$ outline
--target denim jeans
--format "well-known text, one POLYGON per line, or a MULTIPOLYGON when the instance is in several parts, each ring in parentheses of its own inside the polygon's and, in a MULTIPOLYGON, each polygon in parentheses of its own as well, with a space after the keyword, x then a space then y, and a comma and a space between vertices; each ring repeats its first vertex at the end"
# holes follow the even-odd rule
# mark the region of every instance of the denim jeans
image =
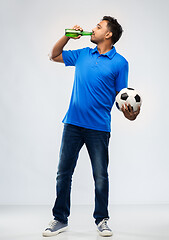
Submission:
MULTIPOLYGON (((91 161, 93 176, 95 184, 95 207, 93 215, 95 219, 95 223, 98 224, 101 220, 105 218, 109 218, 108 213, 108 199, 109 187, 108 174, 107 169, 109 160, 108 149, 110 134, 109 132, 99 131, 76 126, 69 124, 65 124, 64 127, 61 145, 59 157, 59 161, 57 174, 56 181, 56 193, 57 195, 54 206, 52 210, 53 214, 55 220, 58 220, 64 223, 68 223, 68 217, 70 214, 70 197, 72 177, 77 161, 80 150, 85 143, 91 161)), ((86 175, 87 178, 87 172, 86 175)))

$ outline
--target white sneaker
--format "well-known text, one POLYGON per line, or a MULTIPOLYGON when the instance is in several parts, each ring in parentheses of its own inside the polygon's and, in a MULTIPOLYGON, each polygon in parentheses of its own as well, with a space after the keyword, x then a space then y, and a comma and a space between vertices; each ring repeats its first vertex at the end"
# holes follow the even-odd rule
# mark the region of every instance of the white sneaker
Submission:
POLYGON ((68 225, 69 224, 65 224, 60 222, 56 220, 52 220, 49 224, 49 225, 42 234, 44 237, 48 237, 56 235, 66 230, 68 225))
POLYGON ((97 229, 100 235, 101 236, 105 237, 112 236, 113 235, 112 230, 108 227, 107 222, 108 219, 107 218, 103 219, 97 226, 97 229))

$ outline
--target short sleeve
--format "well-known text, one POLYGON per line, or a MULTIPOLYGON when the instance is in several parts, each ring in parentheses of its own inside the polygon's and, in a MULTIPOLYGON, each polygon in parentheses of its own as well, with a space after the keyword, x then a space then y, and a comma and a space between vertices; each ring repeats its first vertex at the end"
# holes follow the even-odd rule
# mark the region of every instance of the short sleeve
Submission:
POLYGON ((127 88, 128 86, 128 73, 129 69, 128 62, 126 61, 124 62, 123 62, 122 66, 119 68, 118 75, 117 75, 115 87, 116 91, 120 92, 123 88, 127 88))
POLYGON ((62 53, 63 60, 65 64, 65 66, 75 66, 76 64, 76 62, 82 50, 83 49, 79 49, 77 50, 63 50, 62 53))

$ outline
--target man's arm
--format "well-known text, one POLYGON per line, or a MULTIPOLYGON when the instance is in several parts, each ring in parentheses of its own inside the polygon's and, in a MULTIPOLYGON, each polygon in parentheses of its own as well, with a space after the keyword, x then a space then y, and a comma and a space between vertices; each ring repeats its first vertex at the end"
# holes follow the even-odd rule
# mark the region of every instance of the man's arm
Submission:
MULTIPOLYGON (((49 59, 53 61, 58 62, 64 63, 62 55, 62 52, 64 47, 67 43, 71 37, 68 37, 64 35, 64 36, 57 41, 52 50, 50 56, 49 54, 49 59)), ((80 26, 76 25, 71 29, 74 29, 79 30, 83 31, 83 30, 80 26)), ((73 40, 74 39, 78 39, 82 36, 79 35, 78 37, 73 37, 73 40)))
POLYGON ((62 52, 65 45, 66 45, 70 38, 66 36, 63 36, 62 38, 57 41, 53 48, 49 57, 49 59, 53 61, 58 62, 64 63, 62 55, 62 52))

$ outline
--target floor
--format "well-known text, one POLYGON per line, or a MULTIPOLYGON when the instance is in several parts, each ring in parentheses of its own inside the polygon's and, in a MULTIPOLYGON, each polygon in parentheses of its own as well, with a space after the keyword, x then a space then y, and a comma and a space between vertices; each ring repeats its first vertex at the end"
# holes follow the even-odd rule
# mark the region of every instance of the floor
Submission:
POLYGON ((56 236, 50 237, 42 237, 42 231, 45 229, 52 218, 51 210, 51 206, 0 206, 0 240, 48 240, 46 239, 55 240, 104 240, 102 239, 111 240, 169 240, 169 205, 111 205, 109 208, 109 212, 111 217, 109 221, 109 227, 111 227, 113 231, 113 237, 100 237, 97 232, 93 217, 92 218, 93 206, 72 206, 71 210, 71 214, 69 218, 69 227, 67 231, 56 236))

